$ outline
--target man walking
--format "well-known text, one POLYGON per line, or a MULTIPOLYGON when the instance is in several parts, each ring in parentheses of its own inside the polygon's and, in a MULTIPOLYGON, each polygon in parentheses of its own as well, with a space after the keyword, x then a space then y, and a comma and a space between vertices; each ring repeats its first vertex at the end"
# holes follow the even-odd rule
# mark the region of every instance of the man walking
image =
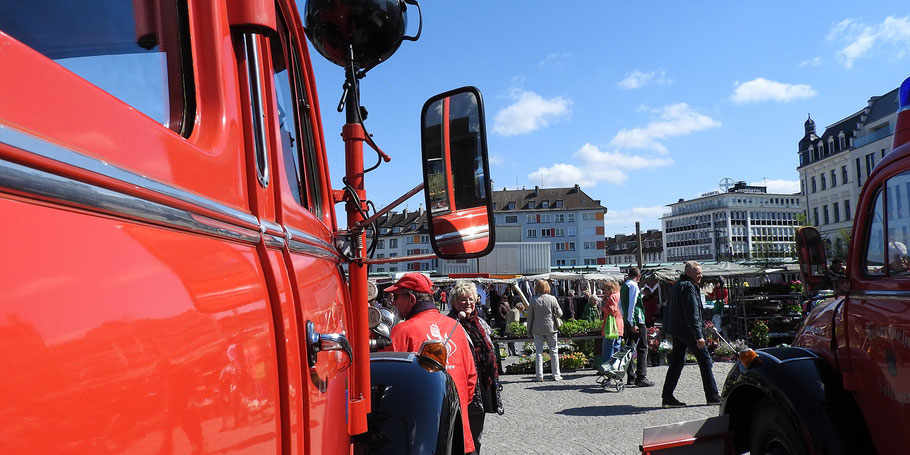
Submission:
POLYGON ((640 270, 636 267, 631 267, 627 275, 627 279, 623 284, 620 290, 620 304, 625 322, 624 335, 627 344, 635 347, 637 359, 637 368, 630 362, 627 368, 627 384, 639 387, 651 387, 655 384, 647 379, 647 357, 648 351, 644 307, 638 282, 640 278, 640 270))
POLYGON ((687 405, 675 398, 673 394, 683 368, 687 349, 693 353, 699 365, 706 400, 708 404, 719 404, 720 400, 712 369, 713 363, 705 344, 704 327, 701 310, 701 300, 698 287, 701 283, 702 271, 700 264, 695 261, 687 261, 685 265, 685 272, 672 287, 666 309, 663 326, 666 333, 672 337, 672 349, 669 360, 669 365, 662 393, 662 404, 663 408, 680 407, 687 405))

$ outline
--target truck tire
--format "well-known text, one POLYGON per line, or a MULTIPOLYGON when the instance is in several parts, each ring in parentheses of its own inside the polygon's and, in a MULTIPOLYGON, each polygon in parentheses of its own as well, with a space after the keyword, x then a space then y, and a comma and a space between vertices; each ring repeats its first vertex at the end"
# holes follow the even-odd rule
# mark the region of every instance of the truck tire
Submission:
POLYGON ((754 418, 749 447, 751 455, 807 455, 807 451, 795 428, 786 414, 777 406, 765 399, 759 406, 754 418))

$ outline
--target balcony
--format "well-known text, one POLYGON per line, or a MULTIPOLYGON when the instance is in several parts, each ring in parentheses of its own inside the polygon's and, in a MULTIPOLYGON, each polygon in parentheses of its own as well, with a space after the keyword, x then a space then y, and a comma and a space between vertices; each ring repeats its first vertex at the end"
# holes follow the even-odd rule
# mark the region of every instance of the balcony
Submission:
POLYGON ((869 134, 855 138, 853 142, 854 148, 858 148, 889 136, 893 134, 893 126, 889 124, 886 127, 876 130, 869 134))

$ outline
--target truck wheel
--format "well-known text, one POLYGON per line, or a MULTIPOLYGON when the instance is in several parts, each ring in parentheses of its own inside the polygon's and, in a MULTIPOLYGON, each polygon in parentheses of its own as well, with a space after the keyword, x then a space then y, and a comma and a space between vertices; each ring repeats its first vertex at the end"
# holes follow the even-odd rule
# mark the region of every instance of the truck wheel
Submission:
POLYGON ((755 455, 806 455, 807 452, 800 438, 796 429, 781 409, 768 401, 763 401, 753 419, 753 427, 750 440, 750 454, 755 455))

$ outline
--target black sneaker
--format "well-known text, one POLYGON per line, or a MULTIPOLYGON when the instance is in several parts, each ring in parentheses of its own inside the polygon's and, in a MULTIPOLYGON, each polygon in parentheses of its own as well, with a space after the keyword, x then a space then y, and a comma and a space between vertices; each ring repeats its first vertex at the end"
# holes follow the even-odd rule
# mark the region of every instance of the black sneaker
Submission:
POLYGON ((646 379, 643 379, 635 381, 635 386, 638 387, 651 387, 655 385, 655 383, 646 379))
POLYGON ((721 397, 717 395, 714 396, 706 399, 708 405, 719 405, 721 401, 721 397))
POLYGON ((681 402, 674 397, 670 397, 669 399, 662 399, 662 408, 676 408, 685 407, 687 403, 681 402))

